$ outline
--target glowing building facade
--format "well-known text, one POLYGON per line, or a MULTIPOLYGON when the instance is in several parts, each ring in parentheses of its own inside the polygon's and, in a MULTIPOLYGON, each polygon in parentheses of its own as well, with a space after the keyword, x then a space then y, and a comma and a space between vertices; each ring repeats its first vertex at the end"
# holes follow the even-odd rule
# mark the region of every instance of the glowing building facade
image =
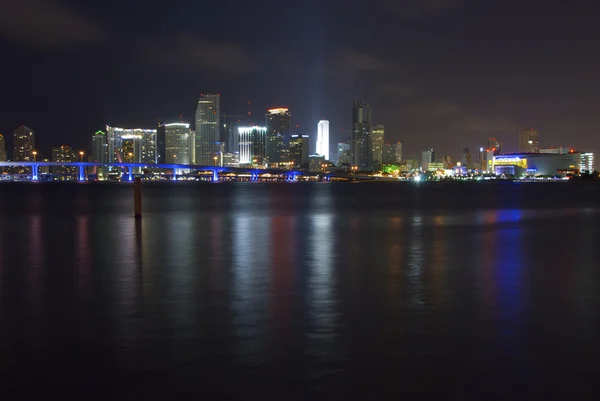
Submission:
POLYGON ((372 161, 374 170, 381 170, 383 162, 384 150, 384 143, 385 145, 384 137, 385 129, 383 125, 373 126, 371 137, 371 141, 372 145, 371 147, 372 155, 372 161))
POLYGON ((267 129, 266 140, 266 157, 269 163, 277 163, 287 162, 289 157, 286 151, 286 144, 289 140, 291 121, 291 112, 286 108, 275 108, 273 109, 269 109, 265 117, 266 131, 267 129))
POLYGON ((14 133, 13 142, 13 160, 18 161, 33 161, 33 152, 35 148, 35 137, 34 133, 31 129, 27 127, 22 125, 17 128, 14 133))
POLYGON ((116 127, 106 126, 106 137, 108 158, 108 162, 130 161, 135 160, 136 163, 155 164, 157 161, 157 129, 128 129, 116 127))
POLYGON ((592 153, 586 152, 580 154, 580 161, 579 166, 581 174, 588 173, 593 173, 595 170, 594 158, 594 154, 592 153))
POLYGON ((292 168, 297 169, 307 169, 309 161, 309 151, 308 147, 309 135, 291 135, 290 142, 290 160, 292 163, 292 168))
POLYGON ((162 139, 162 133, 164 130, 164 163, 173 164, 184 164, 186 165, 191 163, 190 150, 190 133, 189 124, 185 123, 171 123, 169 124, 164 124, 159 127, 160 134, 159 135, 162 139))
POLYGON ((320 120, 318 123, 318 127, 316 147, 316 154, 324 156, 325 160, 330 160, 329 145, 329 121, 325 120, 320 120))
POLYGON ((195 164, 200 165, 215 165, 214 157, 218 151, 217 143, 220 142, 220 94, 203 94, 199 97, 195 118, 196 123, 195 128, 195 164))
POLYGON ((239 139, 239 161, 240 165, 251 165, 263 164, 266 160, 266 151, 267 131, 267 127, 250 126, 252 127, 238 127, 239 139))
POLYGON ((5 142, 4 136, 1 134, 0 135, 0 162, 3 161, 7 161, 6 143, 5 142))
POLYGON ((91 160, 94 162, 108 162, 108 148, 107 135, 103 131, 99 130, 92 137, 92 149, 91 160))

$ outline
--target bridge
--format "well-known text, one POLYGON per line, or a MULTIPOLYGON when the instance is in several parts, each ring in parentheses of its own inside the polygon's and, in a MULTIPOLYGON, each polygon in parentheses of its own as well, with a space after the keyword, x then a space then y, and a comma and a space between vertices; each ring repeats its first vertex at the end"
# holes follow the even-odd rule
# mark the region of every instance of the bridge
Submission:
POLYGON ((145 164, 139 163, 117 162, 108 163, 102 162, 51 162, 10 161, 6 162, 0 162, 0 167, 23 167, 31 170, 31 180, 36 181, 39 179, 39 167, 75 167, 78 171, 78 177, 80 181, 84 181, 87 175, 85 171, 86 167, 103 168, 115 168, 123 172, 123 178, 128 181, 132 181, 135 175, 134 170, 141 171, 151 169, 173 170, 175 172, 178 170, 183 170, 199 172, 208 172, 212 173, 212 181, 219 181, 219 172, 243 174, 250 174, 252 181, 258 180, 260 174, 285 175, 288 180, 295 180, 298 176, 308 174, 304 172, 279 169, 260 169, 253 167, 239 167, 196 165, 168 164, 145 164))

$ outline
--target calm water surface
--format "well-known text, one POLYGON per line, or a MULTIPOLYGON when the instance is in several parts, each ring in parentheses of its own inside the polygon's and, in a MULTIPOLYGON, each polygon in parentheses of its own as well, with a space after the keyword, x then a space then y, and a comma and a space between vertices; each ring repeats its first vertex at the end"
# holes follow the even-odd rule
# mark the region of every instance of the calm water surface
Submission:
POLYGON ((132 218, 132 187, 125 184, 12 184, 0 184, 0 400, 29 400, 41 392, 68 400, 109 399, 296 399, 301 400, 402 399, 545 400, 598 399, 600 363, 600 188, 593 184, 558 183, 546 184, 481 183, 452 184, 366 183, 308 183, 286 184, 249 183, 176 185, 154 184, 143 187, 144 216, 141 223, 132 218))

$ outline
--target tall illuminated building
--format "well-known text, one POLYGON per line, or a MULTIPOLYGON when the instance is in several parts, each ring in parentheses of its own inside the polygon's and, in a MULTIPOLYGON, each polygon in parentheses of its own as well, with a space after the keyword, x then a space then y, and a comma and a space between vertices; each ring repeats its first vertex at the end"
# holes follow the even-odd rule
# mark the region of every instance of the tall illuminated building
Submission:
MULTIPOLYGON (((77 157, 77 153, 69 146, 64 145, 58 148, 52 148, 52 162, 65 163, 72 163, 78 161, 77 157)), ((52 174, 69 174, 73 175, 77 173, 77 166, 52 166, 52 174)))
POLYGON ((160 124, 158 132, 160 155, 160 163, 173 164, 191 164, 190 145, 190 137, 191 133, 189 128, 189 124, 185 123, 171 123, 169 124, 160 124))
POLYGON ((239 161, 240 165, 251 165, 263 164, 266 160, 266 153, 267 131, 266 127, 251 126, 249 127, 238 127, 239 139, 239 161))
POLYGON ((99 130, 92 137, 92 151, 91 158, 93 162, 108 162, 108 148, 107 135, 103 131, 99 130))
POLYGON ((0 162, 5 161, 7 161, 6 142, 5 144, 5 141, 4 137, 1 133, 0 135, 0 162))
POLYGON ((396 143, 386 144, 384 148, 384 152, 383 161, 384 163, 393 164, 397 164, 402 162, 403 153, 401 141, 396 143))
POLYGON ((202 165, 215 165, 214 156, 218 153, 217 144, 220 140, 220 94, 201 94, 198 103, 195 118, 195 164, 202 165))
POLYGON ((359 171, 370 171, 372 168, 372 151, 371 134, 372 130, 371 123, 371 109, 368 103, 361 101, 353 103, 353 128, 351 144, 351 164, 356 167, 359 171))
POLYGON ((18 161, 33 161, 33 153, 32 153, 35 149, 35 136, 33 131, 29 128, 25 126, 21 125, 14 131, 13 144, 13 160, 18 161))
POLYGON ((330 160, 329 145, 329 121, 325 120, 320 120, 318 124, 317 140, 316 147, 316 154, 324 156, 326 160, 330 160))
POLYGON ((372 154, 373 168, 376 170, 380 170, 383 164, 384 148, 385 141, 384 140, 385 129, 383 125, 377 125, 372 128, 371 140, 372 144, 372 154))
POLYGON ((289 148, 290 152, 290 160, 292 163, 292 168, 297 169, 307 169, 309 161, 309 135, 291 135, 289 148))
POLYGON ((472 158, 471 153, 469 148, 464 148, 462 154, 462 165, 467 167, 468 168, 472 168, 472 158))
POLYGON ((344 164, 349 164, 350 162, 351 156, 350 149, 351 147, 349 143, 345 142, 339 142, 337 145, 337 163, 344 164))
POLYGON ((106 127, 106 136, 108 152, 108 162, 115 162, 126 161, 133 158, 136 163, 155 164, 157 159, 157 129, 140 129, 142 128, 129 129, 107 126, 106 127), (127 139, 127 144, 124 144, 124 139, 127 139), (130 156, 129 153, 134 153, 135 156, 130 156))
POLYGON ((265 123, 267 131, 266 138, 266 156, 269 163, 276 163, 287 162, 286 158, 285 145, 289 138, 291 123, 291 112, 286 108, 274 108, 269 110, 265 117, 265 123))
POLYGON ((539 138, 539 133, 535 128, 531 128, 522 130, 519 136, 519 153, 540 153, 539 138))
POLYGON ((593 173, 595 170, 594 158, 594 154, 592 153, 586 152, 580 154, 580 166, 579 166, 581 174, 588 173, 593 173))

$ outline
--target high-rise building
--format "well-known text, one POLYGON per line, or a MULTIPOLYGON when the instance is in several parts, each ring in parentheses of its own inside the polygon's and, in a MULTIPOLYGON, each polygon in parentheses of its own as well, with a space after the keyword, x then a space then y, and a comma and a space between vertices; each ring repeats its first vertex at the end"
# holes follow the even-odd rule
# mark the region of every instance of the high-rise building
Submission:
POLYGON ((29 128, 25 126, 21 125, 14 131, 13 150, 13 160, 18 161, 33 161, 33 152, 35 148, 35 139, 34 132, 29 128))
POLYGON ((290 152, 290 160, 292 163, 292 168, 297 169, 307 169, 309 160, 309 135, 291 135, 289 148, 290 152))
POLYGON ((351 157, 350 150, 351 147, 349 143, 345 142, 339 142, 337 145, 337 163, 342 164, 349 164, 350 162, 351 157))
POLYGON ((242 165, 246 165, 253 164, 251 165, 264 164, 266 157, 266 141, 267 127, 250 126, 252 127, 238 127, 239 137, 239 163, 242 165))
POLYGON ((190 152, 190 133, 189 124, 185 123, 172 123, 168 124, 163 124, 159 125, 158 141, 161 147, 164 140, 164 157, 160 157, 161 163, 172 164, 184 164, 186 165, 191 163, 190 152))
POLYGON ((386 144, 384 148, 383 162, 390 164, 396 164, 401 163, 403 159, 402 148, 402 142, 396 142, 398 143, 386 144))
POLYGON ((499 141, 494 137, 488 139, 488 145, 487 149, 493 150, 494 154, 498 155, 502 153, 502 145, 500 141, 499 141))
POLYGON ((372 170, 372 153, 371 134, 372 130, 371 123, 371 109, 368 103, 361 101, 353 103, 353 128, 351 146, 351 163, 360 171, 368 171, 372 170))
POLYGON ((570 148, 566 147, 558 146, 559 147, 542 148, 538 151, 541 153, 560 154, 567 154, 570 152, 570 148))
POLYGON ((329 121, 325 120, 320 120, 318 124, 318 128, 316 148, 316 153, 325 157, 325 160, 330 160, 329 147, 329 121))
POLYGON ((422 152, 422 158, 421 167, 423 171, 428 171, 430 163, 434 163, 435 161, 435 152, 432 148, 428 150, 422 152))
POLYGON ((580 154, 580 166, 579 166, 581 174, 587 173, 589 174, 594 172, 595 170, 594 159, 594 154, 589 152, 585 152, 580 154))
POLYGON ((117 127, 113 127, 106 125, 106 135, 108 151, 108 161, 113 162, 126 161, 130 159, 129 153, 134 153, 135 163, 155 164, 157 161, 157 129, 126 129, 117 127), (128 142, 127 147, 123 144, 124 138, 127 138, 128 142), (128 150, 123 150, 125 146, 128 150))
POLYGON ((372 146, 372 161, 374 170, 381 170, 384 159, 384 147, 385 141, 384 139, 385 129, 383 125, 377 125, 372 128, 371 140, 372 146))
POLYGON ((142 153, 141 162, 147 164, 157 164, 157 129, 142 129, 141 132, 142 139, 141 144, 141 151, 142 153))
POLYGON ((91 160, 94 162, 108 162, 108 147, 107 136, 103 131, 99 130, 92 137, 92 149, 91 160))
POLYGON ((286 108, 276 108, 272 109, 269 109, 265 117, 267 132, 266 138, 267 142, 266 147, 267 157, 269 163, 281 163, 287 161, 285 149, 290 134, 291 120, 291 112, 286 108))
POLYGON ((539 133, 535 128, 531 128, 522 130, 519 136, 519 153, 540 153, 539 138, 539 133))
MULTIPOLYGON (((65 163, 70 163, 77 162, 77 153, 69 146, 64 145, 58 148, 52 148, 52 162, 65 163)), ((77 166, 52 166, 52 174, 69 174, 73 175, 77 173, 77 166)))
POLYGON ((196 112, 195 141, 195 164, 202 165, 215 165, 214 156, 218 153, 217 144, 220 140, 220 94, 202 94, 199 99, 196 112))
POLYGON ((4 137, 1 133, 0 135, 0 162, 5 161, 7 161, 6 142, 5 144, 5 141, 4 137))

